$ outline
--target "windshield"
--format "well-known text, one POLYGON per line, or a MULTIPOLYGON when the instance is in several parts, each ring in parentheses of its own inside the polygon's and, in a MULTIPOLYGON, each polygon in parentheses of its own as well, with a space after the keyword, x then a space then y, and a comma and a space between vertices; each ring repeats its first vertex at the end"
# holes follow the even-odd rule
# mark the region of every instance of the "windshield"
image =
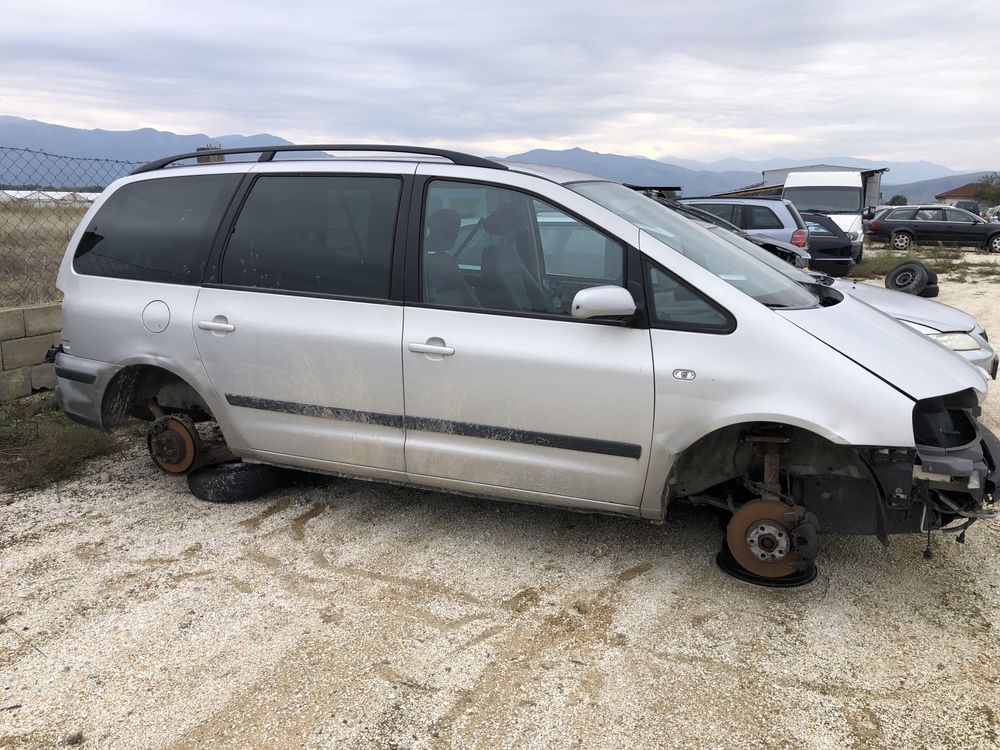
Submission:
POLYGON ((807 273, 785 261, 752 242, 734 233, 718 227, 706 227, 709 231, 743 251, 751 255, 797 283, 821 284, 827 286, 833 283, 833 279, 822 274, 807 273))
POLYGON ((800 212, 851 213, 857 213, 861 211, 861 189, 857 187, 788 187, 784 189, 782 197, 791 201, 800 212))
POLYGON ((724 241, 655 201, 617 183, 605 182, 589 182, 566 185, 571 189, 615 213, 759 302, 773 308, 799 308, 816 306, 819 300, 814 294, 794 281, 788 276, 761 262, 758 256, 751 257, 731 243, 724 241))

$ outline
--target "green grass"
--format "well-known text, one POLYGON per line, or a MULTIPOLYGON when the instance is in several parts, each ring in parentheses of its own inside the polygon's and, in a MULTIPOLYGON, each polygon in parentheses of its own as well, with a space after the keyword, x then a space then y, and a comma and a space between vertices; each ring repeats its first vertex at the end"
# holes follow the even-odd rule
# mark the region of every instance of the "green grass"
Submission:
POLYGON ((82 462, 92 457, 111 454, 119 450, 126 440, 135 439, 136 423, 125 427, 113 435, 72 423, 56 408, 51 394, 0 404, 0 490, 13 491, 44 485, 72 476, 82 462))

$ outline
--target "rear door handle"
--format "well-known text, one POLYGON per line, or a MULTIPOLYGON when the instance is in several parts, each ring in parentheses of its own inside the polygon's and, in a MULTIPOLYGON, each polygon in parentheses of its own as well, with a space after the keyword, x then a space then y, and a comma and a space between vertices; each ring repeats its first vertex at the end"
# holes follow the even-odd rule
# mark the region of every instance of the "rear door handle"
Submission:
POLYGON ((449 346, 410 342, 408 346, 409 351, 416 353, 431 354, 442 356, 449 356, 454 355, 455 349, 449 346))
POLYGON ((235 325, 231 324, 224 316, 217 316, 211 321, 198 321, 198 328, 204 330, 221 333, 235 332, 235 325))

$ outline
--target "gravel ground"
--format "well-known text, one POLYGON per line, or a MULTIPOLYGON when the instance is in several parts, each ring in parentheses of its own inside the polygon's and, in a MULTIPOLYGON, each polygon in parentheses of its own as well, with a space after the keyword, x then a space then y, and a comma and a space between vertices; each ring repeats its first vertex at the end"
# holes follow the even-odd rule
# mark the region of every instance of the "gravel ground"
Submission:
MULTIPOLYGON (((0 749, 82 746, 98 748, 747 748, 1000 748, 1000 666, 992 645, 1000 626, 1000 524, 977 523, 964 545, 936 538, 932 561, 922 559, 923 539, 899 536, 887 551, 871 538, 825 537, 818 581, 797 591, 758 590, 727 579, 712 564, 720 539, 719 518, 708 510, 677 507, 663 526, 351 481, 326 479, 230 507, 202 503, 187 494, 185 481, 156 473, 138 444, 126 454, 90 462, 74 480, 0 501, 0 749)), ((1000 284, 950 284, 943 278, 941 300, 962 306, 1000 334, 1000 284)), ((985 420, 1000 431, 1000 389, 991 393, 985 420)))

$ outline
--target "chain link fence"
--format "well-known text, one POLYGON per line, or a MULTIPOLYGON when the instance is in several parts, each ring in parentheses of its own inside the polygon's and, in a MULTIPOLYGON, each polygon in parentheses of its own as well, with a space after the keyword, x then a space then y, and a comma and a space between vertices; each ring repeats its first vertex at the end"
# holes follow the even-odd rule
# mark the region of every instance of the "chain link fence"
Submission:
POLYGON ((0 309, 55 301, 59 299, 55 281, 67 242, 93 201, 110 182, 128 174, 141 163, 107 159, 62 156, 34 150, 0 146, 0 309))

